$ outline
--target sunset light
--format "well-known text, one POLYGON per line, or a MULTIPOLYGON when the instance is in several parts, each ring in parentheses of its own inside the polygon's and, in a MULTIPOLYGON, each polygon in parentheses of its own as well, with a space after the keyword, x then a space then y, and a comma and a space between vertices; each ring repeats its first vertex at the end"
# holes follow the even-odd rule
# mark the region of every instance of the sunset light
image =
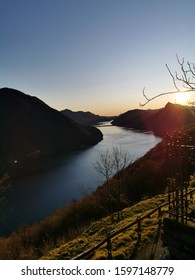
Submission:
POLYGON ((0 209, 0 278, 4 280, 14 279, 22 280, 35 275, 34 280, 44 280, 42 275, 54 280, 59 276, 77 280, 88 278, 102 280, 113 278, 120 280, 134 277, 176 280, 179 276, 190 279, 194 272, 192 262, 195 258, 195 53, 194 48, 195 0, 56 0, 0 0, 0 209))
POLYGON ((177 94, 176 92, 175 99, 175 103, 183 105, 187 105, 188 102, 190 98, 190 93, 188 92, 178 92, 177 94))

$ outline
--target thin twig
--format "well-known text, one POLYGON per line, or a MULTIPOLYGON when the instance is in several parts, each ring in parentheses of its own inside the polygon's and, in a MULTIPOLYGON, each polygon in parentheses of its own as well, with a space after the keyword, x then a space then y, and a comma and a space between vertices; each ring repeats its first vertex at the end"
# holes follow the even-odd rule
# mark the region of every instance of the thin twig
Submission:
POLYGON ((174 76, 167 64, 165 64, 167 69, 169 73, 172 78, 174 86, 176 89, 176 91, 173 91, 161 93, 156 95, 151 98, 148 97, 145 93, 145 86, 144 89, 142 91, 143 95, 146 100, 146 102, 138 104, 141 106, 144 106, 150 102, 151 101, 159 97, 170 94, 174 94, 180 92, 190 92, 195 91, 195 82, 192 82, 193 79, 195 79, 195 64, 187 62, 187 69, 185 69, 185 65, 184 64, 185 62, 184 57, 181 62, 177 54, 176 56, 177 60, 177 61, 180 66, 181 71, 181 75, 180 77, 176 71, 174 76), (182 85, 179 89, 179 85, 178 87, 177 82, 180 83, 182 83, 182 85), (191 77, 188 77, 188 74, 191 74, 191 77))
MULTIPOLYGON (((140 106, 144 106, 151 101, 157 98, 165 95, 172 94, 180 92, 179 90, 170 92, 166 92, 162 93, 156 95, 151 98, 148 98, 145 93, 145 87, 142 91, 143 95, 146 99, 147 101, 144 103, 139 103, 140 106)), ((188 90, 184 90, 181 92, 190 92, 193 90, 186 89, 188 90)))
MULTIPOLYGON (((171 76, 173 80, 174 85, 178 92, 179 90, 179 89, 176 84, 176 80, 169 68, 167 64, 166 65, 166 66, 168 70, 168 71, 171 76)), ((176 75, 177 77, 177 72, 176 75)))

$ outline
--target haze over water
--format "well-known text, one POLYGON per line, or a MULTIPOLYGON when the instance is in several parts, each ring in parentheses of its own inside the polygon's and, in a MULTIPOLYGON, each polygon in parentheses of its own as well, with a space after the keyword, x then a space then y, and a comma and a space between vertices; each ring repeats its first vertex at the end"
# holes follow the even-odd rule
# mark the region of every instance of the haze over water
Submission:
POLYGON ((104 127, 98 127, 102 132, 104 136, 104 139, 96 145, 84 150, 82 150, 71 152, 63 156, 54 158, 51 162, 47 162, 42 168, 31 173, 12 182, 12 187, 8 197, 9 203, 13 208, 5 223, 0 226, 0 234, 7 234, 14 230, 22 223, 29 224, 39 220, 51 214, 56 210, 66 205, 74 199, 80 199, 83 195, 83 193, 88 193, 94 190, 103 182, 94 167, 95 162, 98 160, 99 152, 116 147, 127 153, 132 161, 144 155, 149 150, 162 140, 160 138, 156 137, 152 134, 133 131, 129 129, 113 126, 108 126, 104 127))

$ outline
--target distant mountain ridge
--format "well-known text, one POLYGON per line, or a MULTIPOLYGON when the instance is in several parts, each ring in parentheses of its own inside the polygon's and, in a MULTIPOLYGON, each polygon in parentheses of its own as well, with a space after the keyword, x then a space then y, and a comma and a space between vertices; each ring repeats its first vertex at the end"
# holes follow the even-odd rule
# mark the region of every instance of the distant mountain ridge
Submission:
POLYGON ((66 109, 61 111, 62 113, 72 119, 76 122, 80 124, 87 125, 97 124, 98 122, 109 121, 113 120, 114 117, 100 116, 92 113, 88 111, 86 112, 81 111, 77 111, 77 112, 69 110, 70 109, 66 109))
POLYGON ((162 137, 171 132, 175 130, 181 129, 188 125, 195 124, 195 112, 193 108, 188 106, 185 106, 177 104, 167 103, 165 107, 160 109, 152 110, 142 110, 140 109, 127 111, 126 113, 122 114, 113 120, 112 124, 114 125, 126 127, 139 130, 152 131, 156 135, 162 137))
POLYGON ((0 157, 3 165, 10 166, 21 166, 31 159, 43 157, 49 155, 53 155, 95 144, 102 140, 103 136, 99 130, 93 127, 85 127, 80 125, 58 111, 50 107, 38 98, 27 95, 17 90, 8 88, 2 88, 0 91, 0 157))

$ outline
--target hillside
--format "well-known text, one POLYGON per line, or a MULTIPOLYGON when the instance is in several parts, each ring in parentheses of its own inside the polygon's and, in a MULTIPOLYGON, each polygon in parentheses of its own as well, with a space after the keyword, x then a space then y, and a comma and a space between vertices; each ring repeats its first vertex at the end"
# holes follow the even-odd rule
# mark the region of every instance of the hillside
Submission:
MULTIPOLYGON (((77 201, 72 201, 68 206, 57 210, 54 214, 31 226, 23 226, 8 237, 0 239, 1 250, 0 255, 0 259, 30 259, 45 258, 54 259, 71 258, 94 245, 104 237, 106 233, 105 229, 115 230, 131 220, 136 218, 155 206, 152 202, 158 204, 163 202, 161 195, 157 197, 154 196, 165 193, 169 182, 167 179, 171 177, 175 171, 174 162, 178 163, 178 157, 170 159, 167 149, 167 141, 165 137, 161 142, 142 157, 117 174, 106 183, 101 186, 94 192, 77 201), (118 213, 120 214, 122 209, 122 218, 118 219, 118 213), (148 199, 155 197, 148 202, 148 199)), ((137 235, 136 230, 120 238, 115 248, 115 258, 128 258, 129 253, 136 241, 137 235), (126 244, 130 246, 128 249, 126 244)), ((180 167, 183 172, 182 176, 185 182, 188 181, 188 175, 194 174, 195 151, 190 149, 187 155, 189 160, 186 162, 186 152, 180 155, 180 167)), ((191 145, 195 144, 195 126, 193 125, 183 131, 183 135, 188 134, 192 139, 191 145)), ((105 250, 99 254, 92 257, 94 258, 105 258, 105 250)), ((150 228, 146 237, 147 241, 149 236, 155 237, 150 228)), ((149 222, 153 229, 157 226, 155 220, 149 222)))
POLYGON ((122 114, 115 118, 112 122, 113 125, 119 126, 126 127, 138 130, 147 130, 147 120, 159 110, 149 110, 133 109, 135 110, 130 110, 122 114))
POLYGON ((177 104, 167 103, 167 105, 163 108, 155 110, 131 110, 121 115, 115 119, 112 123, 114 125, 127 127, 139 130, 153 131, 155 135, 163 137, 167 134, 175 130, 182 129, 186 126, 191 124, 195 124, 195 112, 192 107, 184 106, 177 104))
POLYGON ((68 109, 66 109, 61 111, 62 113, 70 118, 76 122, 83 125, 88 125, 97 124, 98 122, 109 121, 113 120, 114 117, 109 117, 96 115, 90 112, 86 112, 80 111, 75 112, 68 109))
MULTIPOLYGON (((161 142, 152 149, 141 158, 137 160, 111 179, 109 182, 110 193, 112 201, 104 194, 108 190, 106 185, 101 187, 87 200, 79 205, 74 204, 74 211, 85 217, 90 220, 93 215, 98 220, 93 223, 87 228, 78 237, 47 253, 43 258, 46 259, 68 259, 74 257, 78 254, 92 247, 100 241, 105 238, 106 230, 112 233, 124 226, 133 219, 143 215, 143 211, 147 211, 154 208, 168 198, 166 194, 168 183, 174 169, 174 161, 177 165, 178 158, 170 159, 167 149, 167 141, 165 137, 161 142), (122 220, 117 223, 118 212, 114 214, 115 223, 111 223, 111 214, 108 218, 98 219, 97 212, 101 218, 100 212, 110 203, 115 212, 117 209, 117 198, 115 194, 117 185, 117 180, 120 180, 120 192, 117 193, 123 198, 122 220), (81 204, 85 210, 82 215, 81 204), (126 208, 125 205, 134 205, 126 208)), ((127 233, 121 234, 115 240, 113 247, 113 257, 116 259, 127 259, 132 258, 136 246, 137 228, 127 233)), ((193 150, 188 151, 189 161, 186 162, 185 154, 186 152, 184 149, 184 153, 180 153, 180 161, 182 173, 180 175, 186 183, 189 179, 188 176, 194 172, 194 161, 195 155, 193 150)), ((142 241, 142 245, 150 239, 154 239, 157 229, 156 218, 151 219, 141 226, 145 228, 142 241)), ((193 125, 185 129, 182 133, 192 137, 192 145, 194 145, 195 139, 195 126, 193 125)), ((106 259, 107 253, 104 247, 89 257, 96 259, 106 259)))
POLYGON ((32 160, 46 156, 65 152, 70 150, 83 148, 84 147, 95 144, 102 140, 103 137, 101 132, 97 129, 93 127, 84 127, 80 125, 56 110, 50 107, 42 101, 35 97, 30 96, 14 89, 2 88, 0 91, 0 152, 2 164, 7 168, 19 168, 24 166, 28 162, 32 160))
MULTIPOLYGON (((161 204, 167 201, 167 196, 162 194, 149 199, 144 200, 130 207, 125 208, 122 212, 122 216, 121 220, 117 223, 111 223, 110 217, 108 216, 93 223, 88 227, 76 238, 55 248, 44 255, 41 259, 48 260, 69 260, 73 258, 98 244, 100 241, 104 240, 108 232, 112 234, 123 228, 137 219, 138 215, 142 216, 146 215, 152 210, 161 204)), ((139 251, 139 249, 149 242, 148 241, 154 240, 156 234, 158 230, 158 217, 156 212, 155 214, 147 219, 142 221, 142 240, 141 244, 138 244, 137 237, 137 225, 122 232, 114 238, 112 240, 112 255, 113 259, 132 259, 136 256, 139 251)), ((84 258, 88 259, 92 259, 99 260, 108 259, 108 253, 106 248, 106 244, 105 244, 99 248, 95 251, 84 258)), ((163 210, 165 212, 167 209, 166 205, 163 210)), ((115 217, 118 215, 115 213, 115 217)))

